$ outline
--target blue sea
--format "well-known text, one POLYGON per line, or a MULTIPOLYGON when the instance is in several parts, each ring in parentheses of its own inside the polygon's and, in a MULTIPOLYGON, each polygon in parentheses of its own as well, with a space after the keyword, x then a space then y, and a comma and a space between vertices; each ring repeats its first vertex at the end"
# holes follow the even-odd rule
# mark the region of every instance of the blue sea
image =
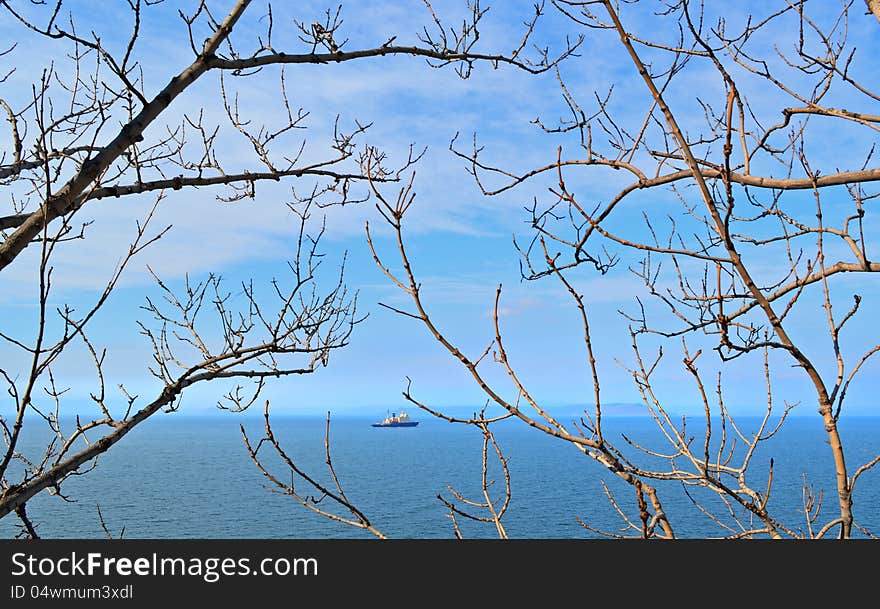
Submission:
MULTIPOLYGON (((27 506, 41 536, 49 538, 91 538, 104 536, 97 514, 98 505, 111 532, 129 538, 335 538, 370 536, 312 513, 287 496, 269 491, 263 477, 248 457, 238 425, 243 423, 254 440, 262 436, 262 418, 225 414, 201 417, 163 414, 143 423, 98 460, 95 470, 66 480, 63 487, 66 498, 42 493, 27 506)), ((349 498, 386 536, 402 538, 452 538, 452 523, 437 493, 452 499, 447 484, 472 500, 480 500, 481 437, 478 430, 424 417, 416 429, 378 429, 362 418, 339 418, 331 421, 332 454, 336 472, 349 498)), ((578 524, 578 519, 611 533, 621 532, 622 522, 602 487, 603 480, 623 510, 637 518, 634 491, 573 447, 515 422, 505 421, 496 426, 498 441, 509 460, 513 498, 503 521, 511 538, 581 538, 598 536, 578 524)), ((804 479, 825 494, 821 521, 833 518, 836 498, 830 454, 819 417, 790 418, 779 433, 756 453, 748 479, 754 488, 764 490, 771 457, 775 465, 769 510, 794 530, 805 530, 803 499, 804 479)), ((274 431, 296 463, 322 481, 329 482, 324 461, 324 418, 278 417, 273 419, 274 431)), ((714 537, 727 532, 695 508, 678 483, 657 483, 668 514, 679 537, 714 537)), ((851 471, 880 452, 880 418, 852 418, 841 425, 851 471)), ((858 523, 880 534, 880 466, 860 478, 853 509, 858 523)), ((605 420, 606 436, 624 446, 620 433, 657 449, 664 446, 650 418, 623 417, 605 420)), ((465 537, 495 537, 494 525, 459 519, 465 537)), ((14 515, 0 519, 0 537, 14 536, 19 529, 14 515)), ((283 481, 290 475, 277 459, 267 458, 267 466, 283 481)), ((497 497, 504 483, 495 464, 489 474, 497 480, 490 490, 497 497)), ((724 505, 712 498, 706 504, 726 518, 724 505)), ((741 429, 753 432, 758 420, 742 420, 741 429)), ((697 489, 694 497, 707 497, 697 489)))

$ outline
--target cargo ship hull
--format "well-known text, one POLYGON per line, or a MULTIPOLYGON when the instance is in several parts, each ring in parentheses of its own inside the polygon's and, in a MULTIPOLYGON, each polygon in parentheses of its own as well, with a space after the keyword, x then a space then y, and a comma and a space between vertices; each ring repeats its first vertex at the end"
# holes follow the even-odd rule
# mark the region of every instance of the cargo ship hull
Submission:
POLYGON ((371 427, 415 427, 420 423, 417 421, 410 421, 408 422, 403 422, 381 423, 373 423, 371 427))

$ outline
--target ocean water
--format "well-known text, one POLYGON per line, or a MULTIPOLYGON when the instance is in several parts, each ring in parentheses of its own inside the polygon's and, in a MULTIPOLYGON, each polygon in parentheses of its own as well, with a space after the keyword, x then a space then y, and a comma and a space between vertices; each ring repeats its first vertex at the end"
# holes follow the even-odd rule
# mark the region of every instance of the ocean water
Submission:
MULTIPOLYGON (((247 455, 238 426, 242 422, 254 439, 261 437, 262 419, 224 414, 199 418, 166 413, 142 424, 98 460, 97 468, 85 475, 69 478, 63 487, 67 499, 42 493, 29 504, 29 512, 43 538, 103 538, 96 506, 114 535, 124 527, 125 538, 332 538, 369 536, 362 532, 315 515, 289 497, 268 491, 267 483, 247 455)), ((331 422, 332 455, 337 474, 349 498, 388 536, 408 538, 452 538, 453 526, 437 494, 451 498, 447 484, 473 500, 480 500, 481 435, 474 429, 423 417, 420 427, 409 429, 373 429, 365 418, 338 418, 331 422)), ((619 504, 629 515, 636 515, 634 491, 570 445, 507 420, 497 426, 497 438, 509 461, 513 497, 503 521, 511 538, 580 538, 597 536, 577 523, 578 518, 600 529, 620 533, 622 522, 601 485, 605 482, 619 504)), ((775 465, 769 510, 795 530, 804 530, 803 479, 826 492, 821 522, 832 517, 836 499, 830 455, 819 418, 788 419, 781 432, 754 455, 750 483, 763 491, 771 457, 775 465)), ((322 481, 328 481, 323 450, 324 420, 319 418, 278 417, 272 421, 275 433, 298 465, 322 481)), ((723 536, 727 532, 695 508, 678 483, 657 483, 677 535, 684 537, 723 536)), ((880 418, 852 418, 841 426, 852 470, 880 452, 880 418)), ((854 504, 857 522, 880 534, 880 466, 861 477, 854 504)), ((606 419, 607 437, 619 440, 621 433, 650 447, 663 447, 660 436, 648 418, 606 419)), ((459 519, 465 537, 494 537, 494 525, 459 519)), ((19 530, 14 515, 0 519, 0 536, 11 537, 19 530)), ((278 460, 267 457, 267 466, 283 481, 290 475, 278 460)), ((698 491, 693 496, 710 498, 704 503, 724 516, 725 508, 718 500, 698 491)), ((496 465, 489 472, 496 482, 491 491, 497 497, 503 483, 496 465)), ((753 430, 756 420, 743 420, 743 430, 753 430)))

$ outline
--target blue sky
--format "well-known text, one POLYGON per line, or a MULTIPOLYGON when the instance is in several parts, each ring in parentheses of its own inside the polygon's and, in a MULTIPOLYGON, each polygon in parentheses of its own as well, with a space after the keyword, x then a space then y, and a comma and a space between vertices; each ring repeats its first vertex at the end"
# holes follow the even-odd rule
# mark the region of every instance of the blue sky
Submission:
MULTIPOLYGON (((554 175, 547 176, 494 198, 483 197, 459 160, 446 149, 457 132, 466 143, 476 131, 492 163, 517 171, 551 162, 559 144, 576 154, 575 140, 543 134, 529 122, 537 116, 551 122, 565 111, 554 74, 532 76, 511 68, 478 67, 470 80, 460 80, 450 69, 433 70, 417 59, 404 57, 324 66, 294 66, 285 71, 291 103, 310 112, 307 131, 289 139, 290 147, 307 138, 306 158, 321 158, 336 115, 342 123, 373 122, 365 139, 402 160, 411 143, 429 150, 416 169, 417 202, 405 225, 411 257, 424 287, 423 298, 438 325, 469 354, 479 353, 493 336, 490 315, 496 285, 504 284, 503 321, 511 360, 535 395, 548 405, 590 404, 591 390, 575 307, 553 281, 522 283, 512 237, 529 238, 528 215, 522 210, 535 196, 546 200, 554 175)), ((357 329, 349 347, 333 356, 330 366, 306 377, 275 382, 265 390, 276 412, 373 415, 404 405, 400 393, 411 376, 416 396, 432 406, 480 406, 485 398, 456 361, 417 323, 377 306, 379 301, 402 307, 406 300, 373 264, 364 238, 363 221, 378 222, 371 204, 327 210, 325 277, 329 280, 347 250, 346 280, 369 317, 357 329)), ((209 189, 174 192, 160 207, 154 226, 174 225, 161 241, 136 259, 92 329, 92 340, 107 347, 108 391, 121 382, 146 399, 160 390, 146 373, 151 351, 135 325, 146 297, 157 293, 146 271, 147 264, 171 286, 213 272, 226 276, 230 289, 247 276, 264 285, 283 272, 293 244, 295 224, 284 204, 296 182, 258 186, 256 199, 232 204, 218 203, 209 189)), ((56 301, 84 307, 94 299, 123 253, 148 199, 111 199, 91 203, 82 218, 95 220, 87 240, 63 245, 56 261, 56 301)), ((584 266, 571 277, 588 302, 604 397, 609 402, 638 402, 638 392, 620 363, 632 364, 627 324, 617 310, 633 310, 634 298, 645 290, 626 267, 636 259, 626 252, 622 263, 603 278, 584 266)), ((589 105, 592 93, 616 86, 612 106, 624 122, 638 122, 650 101, 611 34, 589 32, 581 54, 565 63, 561 70, 573 93, 589 105)), ((172 3, 144 11, 143 37, 135 49, 144 69, 148 92, 154 93, 191 60, 183 26, 172 3)), ((343 13, 350 48, 371 47, 396 34, 400 44, 410 43, 426 19, 420 3, 351 2, 343 13)), ((25 33, 6 16, 0 17, 0 38, 22 40, 19 50, 1 59, 18 68, 3 86, 2 96, 21 103, 38 68, 51 56, 63 67, 65 46, 25 33)), ((17 337, 32 338, 35 256, 26 254, 4 271, 5 288, 0 297, 0 316, 17 337)), ((694 92, 722 106, 723 88, 713 71, 699 66, 685 72, 668 96, 686 128, 701 124, 694 92)), ((725 368, 725 392, 730 405, 747 412, 759 412, 766 394, 759 359, 751 358, 725 368)), ((856 290, 868 305, 846 334, 845 350, 850 357, 870 347, 873 333, 869 311, 877 290, 867 276, 842 279, 834 296, 842 308, 856 290)), ((658 391, 674 411, 697 412, 696 396, 681 365, 680 345, 672 342, 656 379, 658 391)), ((277 68, 228 86, 237 88, 245 113, 269 123, 279 111, 277 68)), ((482 49, 510 48, 531 8, 531 2, 498 3, 485 18, 482 49)), ((113 44, 128 24, 124 11, 100 2, 81 1, 63 5, 77 15, 80 31, 92 28, 113 44)), ((840 147, 866 151, 872 138, 833 123, 815 128, 815 159, 832 170, 838 160, 828 153, 840 147)), ((215 104, 218 78, 210 73, 173 104, 167 123, 204 106, 206 122, 223 124, 222 108, 215 104)), ((57 369, 73 406, 84 402, 94 385, 94 372, 80 351, 72 350, 57 369)), ((789 322, 811 354, 827 366, 828 344, 817 303, 807 302, 800 317, 789 322)), ((805 400, 806 414, 815 410, 802 375, 780 356, 773 361, 777 402, 805 400)), ((659 214, 678 209, 670 192, 652 192, 617 212, 611 224, 645 235, 635 224, 646 202, 659 214)), ((600 202, 626 181, 624 175, 567 174, 571 187, 600 202)), ((869 59, 877 53, 876 24, 867 19, 851 23, 851 43, 860 50, 853 70, 874 69, 869 59)), ((558 50, 565 35, 579 32, 550 8, 536 39, 558 50)), ((869 412, 877 386, 875 369, 867 369, 848 396, 853 412, 869 412)), ((744 77, 757 113, 776 121, 783 97, 744 77)), ((220 136, 222 157, 243 168, 250 160, 248 144, 225 127, 220 136)), ((217 384, 199 388, 183 399, 186 412, 208 412, 227 387, 217 384)), ((638 31, 662 38, 650 13, 625 6, 622 17, 638 31)), ((276 48, 297 45, 288 15, 276 6, 276 48)), ((255 3, 235 36, 244 44, 259 27, 265 4, 255 3)), ((301 2, 296 17, 307 22, 321 19, 325 3, 301 2)), ((392 263, 395 253, 388 231, 377 227, 376 245, 392 263)), ((740 21, 764 3, 738 3, 729 18, 740 21)), ((455 23, 460 2, 441 2, 437 9, 455 23)), ((708 373, 719 366, 713 353, 700 360, 708 373)), ((833 105, 863 104, 863 100, 843 95, 833 105)), ((9 362, 20 356, 1 346, 0 357, 9 362)), ((487 374, 507 390, 502 370, 487 374)), ((159 137, 162 120, 145 135, 159 137)))

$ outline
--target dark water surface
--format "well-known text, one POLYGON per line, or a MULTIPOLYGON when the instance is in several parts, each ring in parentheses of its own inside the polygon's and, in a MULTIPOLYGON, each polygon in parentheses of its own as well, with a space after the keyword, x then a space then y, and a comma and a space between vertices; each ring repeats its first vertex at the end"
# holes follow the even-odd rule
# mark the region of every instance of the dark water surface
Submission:
MULTIPOLYGON (((243 422, 256 439, 261 437, 262 420, 252 417, 186 417, 172 414, 157 417, 137 428, 99 460, 97 468, 86 475, 69 479, 62 488, 74 504, 44 493, 29 503, 29 513, 43 537, 103 537, 96 511, 98 504, 110 529, 116 532, 124 526, 126 538, 316 538, 362 536, 362 532, 328 521, 307 511, 290 497, 267 492, 265 480, 248 457, 237 425, 243 422)), ((423 418, 420 426, 413 429, 373 429, 369 420, 350 418, 334 420, 331 427, 334 466, 349 497, 387 536, 413 538, 451 537, 454 533, 446 510, 436 497, 449 483, 470 498, 480 499, 481 437, 477 430, 423 418)), ((512 501, 504 522, 511 537, 542 538, 596 536, 577 523, 576 517, 604 530, 619 531, 622 522, 606 497, 601 483, 603 479, 630 515, 637 515, 633 490, 571 446, 520 425, 506 421, 498 426, 498 440, 510 460, 512 501)), ((825 492, 823 519, 832 519, 836 501, 832 461, 819 419, 793 418, 753 459, 754 472, 747 478, 755 489, 764 490, 770 457, 774 460, 774 480, 769 510, 792 528, 803 529, 803 477, 825 492)), ((326 482, 323 447, 324 421, 318 418, 275 418, 275 433, 300 466, 326 482)), ((727 533, 694 508, 678 483, 658 485, 677 534, 684 537, 720 536, 727 533)), ((880 418, 852 418, 842 426, 851 471, 880 452, 880 418)), ((854 507, 858 523, 880 533, 880 468, 861 477, 854 507)), ((607 419, 607 436, 620 442, 620 432, 659 449, 664 446, 651 420, 642 418, 607 419)), ((465 536, 494 537, 493 525, 462 521, 465 536)), ((14 516, 0 520, 0 536, 9 537, 18 532, 14 516)), ((286 470, 270 457, 267 462, 281 479, 289 480, 286 470)), ((723 505, 711 498, 706 504, 724 513, 723 505)), ((503 483, 494 467, 495 483, 496 497, 503 483)), ((743 430, 754 431, 756 420, 744 421, 743 430)))

